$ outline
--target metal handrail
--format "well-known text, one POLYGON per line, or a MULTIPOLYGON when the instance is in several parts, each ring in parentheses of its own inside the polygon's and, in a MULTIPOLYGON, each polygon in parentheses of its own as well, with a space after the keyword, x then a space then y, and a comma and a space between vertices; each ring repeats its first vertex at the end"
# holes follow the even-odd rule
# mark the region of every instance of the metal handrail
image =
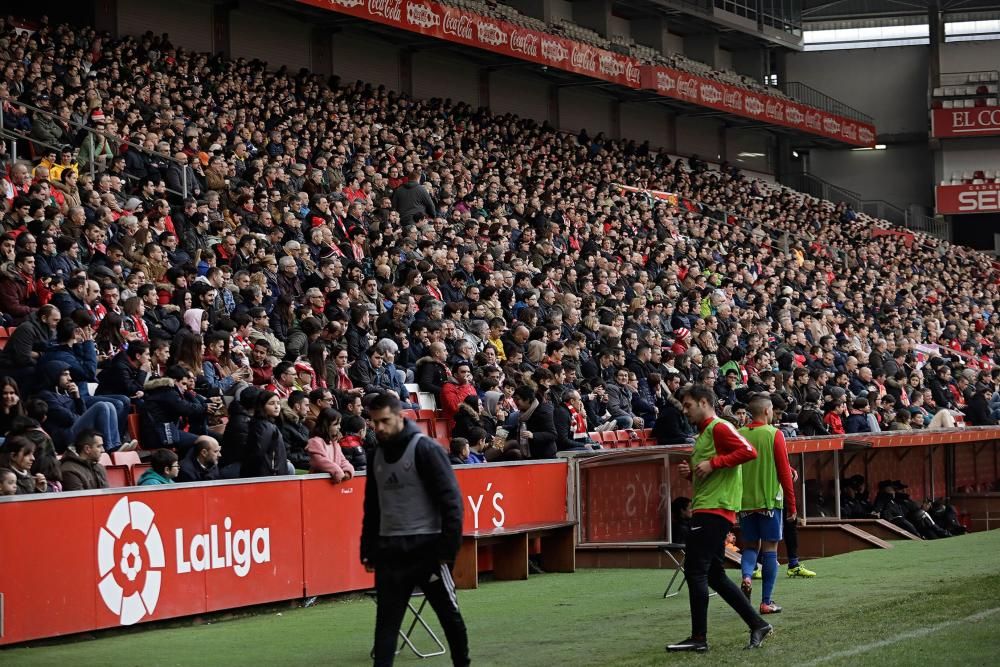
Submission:
MULTIPOLYGON (((150 151, 139 145, 117 136, 96 129, 68 118, 69 125, 79 130, 83 130, 90 134, 101 136, 116 145, 123 145, 131 147, 143 154, 165 160, 181 166, 182 182, 182 191, 180 192, 167 188, 167 192, 187 198, 189 190, 186 165, 172 156, 150 151)), ((21 138, 34 144, 52 147, 52 145, 38 140, 26 134, 3 129, 3 108, 0 104, 0 132, 12 138, 21 138)), ((33 116, 39 114, 46 117, 63 121, 61 118, 51 112, 23 102, 17 102, 17 106, 21 106, 31 111, 33 116)), ((12 144, 11 158, 17 162, 17 145, 15 140, 12 144)), ((89 169, 91 180, 95 178, 94 159, 89 162, 89 169)))
POLYGON ((780 87, 783 92, 790 97, 810 106, 869 124, 875 124, 872 117, 826 94, 800 82, 781 82, 780 87))

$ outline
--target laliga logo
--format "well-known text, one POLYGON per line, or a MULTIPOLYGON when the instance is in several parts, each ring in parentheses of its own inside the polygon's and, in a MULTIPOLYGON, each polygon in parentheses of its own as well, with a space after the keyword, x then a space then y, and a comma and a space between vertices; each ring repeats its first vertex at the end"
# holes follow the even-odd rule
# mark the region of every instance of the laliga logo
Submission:
POLYGON ((107 608, 119 617, 120 625, 132 625, 154 611, 158 600, 161 582, 161 571, 165 566, 163 544, 158 530, 153 523, 154 514, 148 506, 140 502, 129 502, 127 496, 120 499, 113 508, 104 527, 100 530, 98 544, 98 568, 101 579, 98 585, 99 592, 107 608), (141 590, 136 580, 145 568, 145 580, 141 590), (126 585, 130 591, 126 596, 126 585), (136 540, 141 539, 141 547, 136 540))
MULTIPOLYGON (((131 625, 154 613, 159 597, 165 561, 165 549, 158 529, 153 523, 154 513, 150 507, 139 501, 129 502, 127 496, 120 499, 111 510, 105 526, 101 528, 98 541, 99 592, 107 608, 118 616, 121 625, 131 625)), ((182 527, 175 530, 176 575, 230 568, 239 578, 246 577, 253 565, 271 562, 269 528, 247 529, 232 531, 232 520, 226 516, 221 540, 218 524, 211 525, 207 533, 194 535, 186 542, 182 527)))
POLYGON ((477 22, 477 33, 479 41, 494 46, 498 46, 507 43, 507 33, 494 24, 484 21, 477 22))
POLYGON ((541 38, 541 52, 543 57, 548 60, 558 63, 566 59, 568 55, 568 51, 560 41, 541 38))
POLYGON ((440 19, 430 6, 425 4, 407 3, 407 22, 428 29, 440 24, 440 19))

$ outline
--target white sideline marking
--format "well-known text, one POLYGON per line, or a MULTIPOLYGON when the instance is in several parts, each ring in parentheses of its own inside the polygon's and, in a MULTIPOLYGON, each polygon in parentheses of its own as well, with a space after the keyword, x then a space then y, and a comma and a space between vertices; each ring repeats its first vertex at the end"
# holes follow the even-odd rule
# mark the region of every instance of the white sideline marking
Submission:
POLYGON ((979 621, 1000 612, 1000 606, 973 614, 961 619, 947 621, 934 625, 920 628, 899 634, 894 637, 873 642, 821 657, 809 662, 803 663, 803 667, 809 667, 831 661, 855 656, 911 639, 921 638, 953 626, 971 622, 979 621))

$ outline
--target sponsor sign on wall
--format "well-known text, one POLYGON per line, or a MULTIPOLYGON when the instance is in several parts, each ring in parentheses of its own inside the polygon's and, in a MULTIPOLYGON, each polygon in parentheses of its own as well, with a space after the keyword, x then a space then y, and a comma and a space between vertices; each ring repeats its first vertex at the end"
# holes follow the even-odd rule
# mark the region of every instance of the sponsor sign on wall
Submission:
POLYGON ((936 191, 936 211, 941 214, 1000 213, 1000 183, 985 183, 976 185, 970 184, 937 186, 936 191))
POLYGON ((1000 107, 987 107, 967 109, 933 109, 931 114, 932 126, 932 136, 940 138, 971 137, 991 136, 1000 135, 1000 107))

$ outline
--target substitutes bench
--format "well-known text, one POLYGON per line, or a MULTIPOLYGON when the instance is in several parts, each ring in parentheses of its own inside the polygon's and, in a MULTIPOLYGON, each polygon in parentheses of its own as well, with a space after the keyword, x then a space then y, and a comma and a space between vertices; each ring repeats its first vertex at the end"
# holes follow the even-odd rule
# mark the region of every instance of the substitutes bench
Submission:
POLYGON ((479 557, 479 547, 492 546, 493 577, 497 580, 526 580, 529 573, 529 547, 532 540, 539 538, 541 543, 540 557, 542 570, 549 572, 575 572, 576 522, 572 521, 526 524, 514 527, 464 532, 462 546, 455 563, 453 574, 457 589, 478 589, 479 557))

